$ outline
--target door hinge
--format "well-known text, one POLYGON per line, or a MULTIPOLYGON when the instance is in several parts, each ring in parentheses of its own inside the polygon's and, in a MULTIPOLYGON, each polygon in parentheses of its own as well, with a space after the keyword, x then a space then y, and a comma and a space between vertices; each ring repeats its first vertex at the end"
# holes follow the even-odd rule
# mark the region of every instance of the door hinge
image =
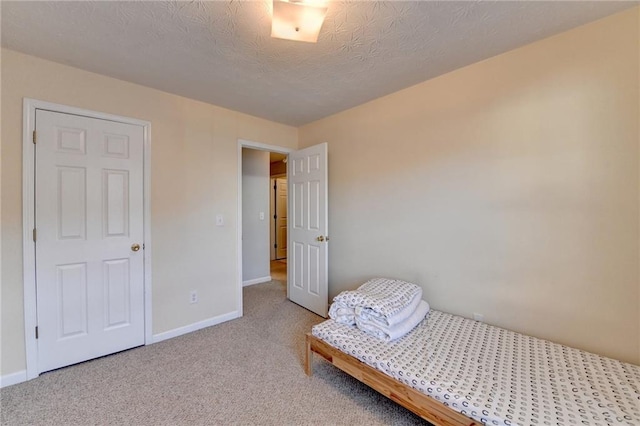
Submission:
POLYGON ((277 248, 277 244, 274 244, 274 248, 277 248))
POLYGON ((38 339, 39 337, 38 325, 37 327, 36 325, 35 330, 35 338, 38 339))
POLYGON ((33 241, 36 242, 37 238, 37 231, 34 227, 33 232, 33 241))
POLYGON ((273 218, 276 219, 277 219, 277 215, 274 215, 273 218))
POLYGON ((35 129, 33 132, 32 138, 33 144, 36 144, 37 142, 37 133, 35 129))

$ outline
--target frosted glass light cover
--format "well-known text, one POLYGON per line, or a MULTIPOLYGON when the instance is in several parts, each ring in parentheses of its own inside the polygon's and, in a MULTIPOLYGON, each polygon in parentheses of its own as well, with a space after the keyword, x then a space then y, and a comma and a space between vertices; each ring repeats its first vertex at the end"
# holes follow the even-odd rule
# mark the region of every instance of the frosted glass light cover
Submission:
POLYGON ((295 2, 276 0, 273 1, 272 37, 291 40, 307 42, 317 42, 318 35, 321 28, 328 8, 323 3, 295 2))

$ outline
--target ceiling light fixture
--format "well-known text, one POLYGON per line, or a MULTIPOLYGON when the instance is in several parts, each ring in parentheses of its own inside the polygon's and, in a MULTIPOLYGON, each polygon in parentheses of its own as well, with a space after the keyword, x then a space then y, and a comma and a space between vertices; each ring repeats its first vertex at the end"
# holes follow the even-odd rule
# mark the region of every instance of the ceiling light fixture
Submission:
POLYGON ((326 1, 316 0, 273 0, 273 6, 272 29, 271 36, 276 38, 315 43, 316 42, 328 8, 326 1))

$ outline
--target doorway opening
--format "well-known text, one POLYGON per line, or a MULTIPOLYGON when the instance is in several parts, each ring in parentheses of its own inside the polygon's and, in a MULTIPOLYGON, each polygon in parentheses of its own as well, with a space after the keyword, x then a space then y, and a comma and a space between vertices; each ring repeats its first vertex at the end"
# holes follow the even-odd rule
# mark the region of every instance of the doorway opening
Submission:
POLYGON ((281 261, 286 267, 286 283, 282 283, 287 299, 326 318, 328 307, 328 216, 327 143, 322 143, 298 150, 294 150, 240 139, 238 143, 238 231, 237 235, 238 279, 238 314, 243 315, 243 293, 246 286, 271 281, 271 263, 270 250, 269 235, 270 221, 265 213, 269 211, 270 175, 270 151, 287 155, 286 169, 288 173, 287 232, 286 263, 281 261), (259 189, 251 196, 253 183, 259 189), (252 226, 258 230, 254 236, 252 226))
POLYGON ((241 241, 241 265, 240 272, 242 287, 271 282, 277 282, 283 293, 283 297, 287 297, 287 213, 288 209, 287 186, 287 150, 251 142, 240 141, 241 179, 240 215, 241 241))

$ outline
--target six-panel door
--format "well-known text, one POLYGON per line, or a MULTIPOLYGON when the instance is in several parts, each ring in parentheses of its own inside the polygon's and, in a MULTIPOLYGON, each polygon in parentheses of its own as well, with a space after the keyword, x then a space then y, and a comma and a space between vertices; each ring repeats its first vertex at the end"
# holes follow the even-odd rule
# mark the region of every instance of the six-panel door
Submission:
POLYGON ((328 309, 328 244, 326 240, 328 229, 327 216, 328 212, 327 175, 327 144, 323 143, 289 154, 289 194, 290 206, 288 219, 290 228, 288 271, 288 295, 290 300, 326 318, 328 309))
POLYGON ((143 245, 143 127, 63 113, 36 110, 36 127, 38 141, 36 148, 36 271, 38 328, 38 371, 43 372, 144 344, 144 313, 143 258, 142 249, 133 252, 134 244, 143 245))

